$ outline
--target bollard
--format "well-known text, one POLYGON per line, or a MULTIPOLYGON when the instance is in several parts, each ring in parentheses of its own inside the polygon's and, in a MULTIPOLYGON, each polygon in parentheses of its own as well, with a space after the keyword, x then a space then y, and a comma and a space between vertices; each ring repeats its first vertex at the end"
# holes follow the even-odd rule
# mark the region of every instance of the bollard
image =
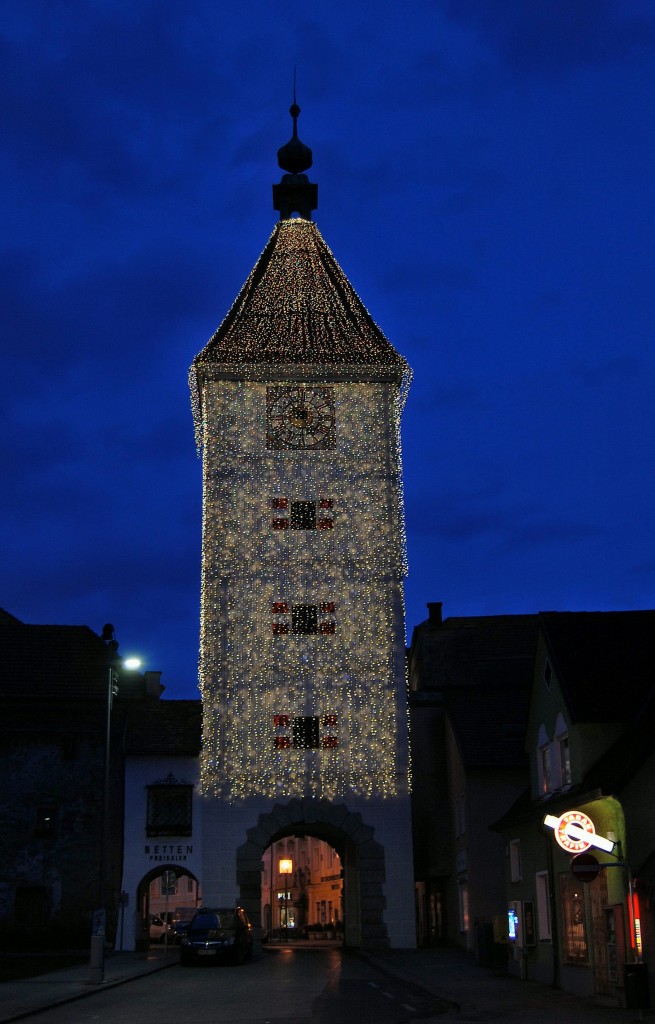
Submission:
POLYGON ((102 984, 104 981, 104 945, 105 939, 104 935, 92 935, 90 941, 89 984, 102 984))

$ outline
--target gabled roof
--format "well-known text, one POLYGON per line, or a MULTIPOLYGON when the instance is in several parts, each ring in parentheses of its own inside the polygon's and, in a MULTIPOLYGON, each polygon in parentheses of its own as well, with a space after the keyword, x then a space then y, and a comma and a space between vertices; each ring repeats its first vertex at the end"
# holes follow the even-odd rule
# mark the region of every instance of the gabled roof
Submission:
POLYGON ((653 687, 655 664, 655 609, 617 612, 546 612, 539 615, 552 662, 573 720, 578 722, 631 721, 653 687))

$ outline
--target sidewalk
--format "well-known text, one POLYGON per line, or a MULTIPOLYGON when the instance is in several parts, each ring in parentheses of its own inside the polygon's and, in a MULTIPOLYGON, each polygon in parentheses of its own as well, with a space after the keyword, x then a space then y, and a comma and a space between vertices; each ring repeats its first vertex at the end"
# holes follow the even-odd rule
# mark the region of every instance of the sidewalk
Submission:
POLYGON ((89 983, 90 968, 88 963, 56 971, 52 973, 16 981, 5 982, 0 985, 0 1024, 19 1020, 41 1010, 83 998, 97 991, 126 983, 140 977, 179 963, 179 948, 169 947, 166 956, 164 948, 151 950, 143 953, 126 952, 108 954, 105 960, 104 982, 99 985, 89 983))
POLYGON ((653 1022, 653 1011, 627 1010, 619 1007, 599 1005, 591 1000, 567 994, 534 981, 523 981, 498 969, 478 966, 472 958, 459 949, 429 949, 399 950, 360 954, 367 962, 399 980, 415 984, 450 1003, 452 1008, 447 1014, 421 1021, 421 1024, 445 1024, 450 1020, 465 1022, 490 1021, 517 1024, 629 1024, 633 1021, 653 1022))

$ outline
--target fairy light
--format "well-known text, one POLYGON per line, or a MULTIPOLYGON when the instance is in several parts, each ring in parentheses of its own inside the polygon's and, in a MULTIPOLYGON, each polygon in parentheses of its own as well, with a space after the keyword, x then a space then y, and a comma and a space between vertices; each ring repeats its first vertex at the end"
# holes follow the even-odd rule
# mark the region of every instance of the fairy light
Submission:
POLYGON ((223 323, 191 366, 190 380, 197 441, 203 455, 203 556, 201 598, 200 686, 205 713, 201 771, 202 791, 233 801, 256 795, 275 797, 305 794, 330 799, 350 793, 370 798, 395 796, 401 787, 398 736, 407 736, 403 579, 406 569, 400 438, 400 419, 412 372, 369 315, 312 222, 296 219, 281 221, 223 323), (301 387, 317 395, 316 409, 334 409, 334 425, 314 447, 271 446, 267 412, 301 387), (313 748, 283 744, 290 731, 279 723, 295 719, 322 722, 330 743, 313 748), (330 499, 329 522, 325 528, 289 528, 289 505, 330 499), (291 628, 293 606, 316 608, 316 632, 291 628))

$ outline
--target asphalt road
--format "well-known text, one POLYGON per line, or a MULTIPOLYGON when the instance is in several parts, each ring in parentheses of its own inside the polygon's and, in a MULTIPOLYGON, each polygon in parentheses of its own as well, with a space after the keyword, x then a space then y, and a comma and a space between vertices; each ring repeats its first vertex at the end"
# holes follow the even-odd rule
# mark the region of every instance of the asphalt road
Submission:
POLYGON ((95 993, 93 997, 25 1018, 43 1024, 394 1024, 436 1016, 444 1007, 419 990, 395 981, 357 957, 341 949, 287 949, 283 948, 239 967, 212 964, 189 967, 177 966, 136 980, 130 984, 95 993))

